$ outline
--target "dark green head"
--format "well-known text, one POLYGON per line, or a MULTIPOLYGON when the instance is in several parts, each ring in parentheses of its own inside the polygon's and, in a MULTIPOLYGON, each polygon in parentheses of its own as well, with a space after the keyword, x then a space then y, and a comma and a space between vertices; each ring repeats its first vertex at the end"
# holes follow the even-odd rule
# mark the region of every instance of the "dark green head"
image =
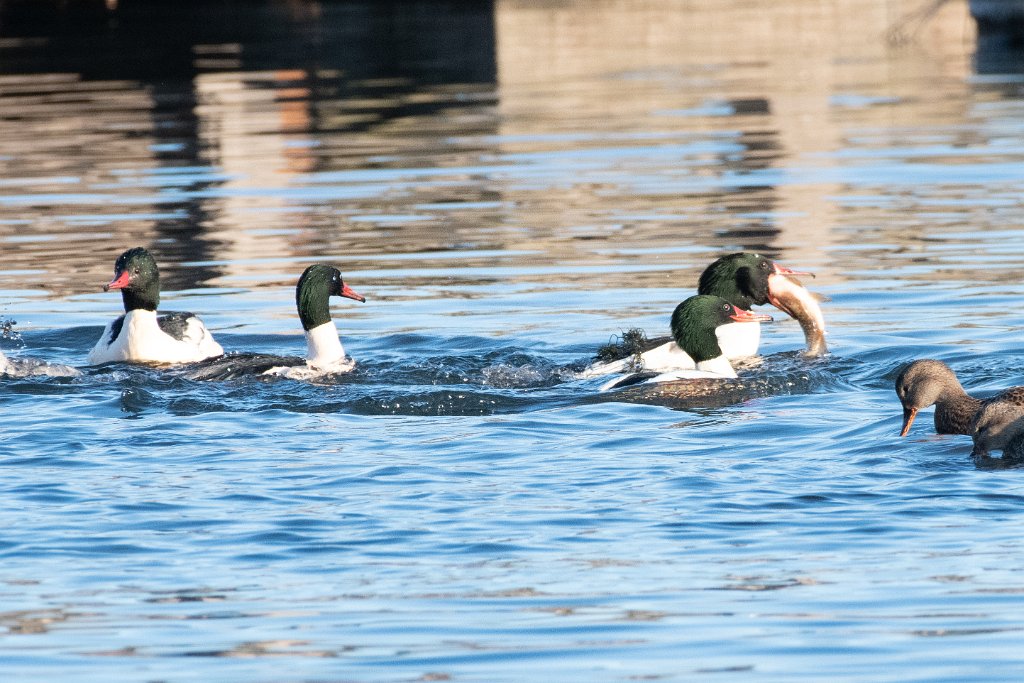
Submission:
POLYGON ((719 326, 735 322, 754 322, 764 320, 771 320, 770 316, 752 313, 735 306, 721 297, 710 295, 696 295, 687 299, 677 306, 671 318, 671 333, 677 344, 697 363, 716 358, 723 354, 715 331, 719 326))
POLYGON ((719 296, 735 306, 748 311, 752 305, 763 305, 768 302, 769 284, 769 276, 776 271, 776 266, 771 260, 757 253, 745 252, 738 252, 721 257, 708 266, 701 275, 697 293, 719 296))
POLYGON ((341 296, 365 303, 365 298, 354 291, 345 284, 339 270, 326 264, 315 264, 308 267, 301 276, 296 287, 296 306, 304 330, 310 330, 330 321, 329 296, 341 296))
POLYGON ((125 310, 127 312, 138 309, 156 311, 159 304, 160 292, 159 270, 155 260, 145 248, 137 247, 123 252, 115 262, 114 279, 104 287, 104 292, 113 289, 121 291, 125 310))

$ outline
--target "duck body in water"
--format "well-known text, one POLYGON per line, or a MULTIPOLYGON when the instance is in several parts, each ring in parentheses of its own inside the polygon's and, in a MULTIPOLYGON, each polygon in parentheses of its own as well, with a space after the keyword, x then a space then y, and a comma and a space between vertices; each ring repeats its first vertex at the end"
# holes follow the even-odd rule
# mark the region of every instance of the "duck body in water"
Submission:
POLYGON ((983 464, 992 464, 991 451, 1002 451, 1002 458, 997 465, 1006 466, 1019 466, 1024 464, 1024 406, 1010 401, 995 398, 985 402, 977 412, 969 427, 974 446, 971 454, 976 463, 983 464))
POLYGON ((125 313, 107 324, 100 338, 89 354, 88 362, 93 365, 111 362, 119 362, 171 364, 192 362, 223 354, 223 350, 200 319, 191 313, 175 312, 157 313, 160 297, 160 285, 159 270, 155 260, 145 248, 139 247, 124 251, 115 263, 115 278, 104 287, 104 291, 117 290, 121 292, 125 313))
POLYGON ((694 361, 694 367, 671 370, 666 372, 640 371, 616 378, 602 386, 602 391, 621 388, 639 383, 654 384, 684 380, 710 380, 735 379, 737 375, 722 347, 718 332, 723 326, 737 324, 754 325, 771 317, 739 308, 720 297, 711 295, 695 295, 678 305, 674 311, 670 323, 674 343, 694 361))
MULTIPOLYGON (((720 257, 703 271, 698 284, 698 294, 719 296, 739 309, 749 311, 753 306, 771 303, 800 321, 808 341, 808 354, 820 355, 826 352, 823 316, 812 295, 790 276, 804 274, 784 267, 756 253, 740 252, 720 257)), ((623 335, 623 343, 606 345, 600 349, 594 362, 581 373, 584 378, 631 371, 648 371, 663 372, 680 369, 694 369, 697 363, 670 336, 648 340, 640 330, 631 330, 623 335)), ((757 355, 760 339, 760 324, 728 323, 720 327, 716 333, 726 359, 736 360, 757 355)))
POLYGON ((355 366, 355 361, 347 356, 330 313, 329 300, 331 296, 338 296, 365 303, 365 298, 346 285, 338 268, 324 264, 313 264, 304 271, 296 286, 296 306, 307 342, 307 354, 305 358, 251 353, 230 354, 201 363, 189 369, 187 376, 192 379, 205 380, 223 380, 255 375, 278 376, 296 379, 309 379, 324 375, 350 372, 355 366))

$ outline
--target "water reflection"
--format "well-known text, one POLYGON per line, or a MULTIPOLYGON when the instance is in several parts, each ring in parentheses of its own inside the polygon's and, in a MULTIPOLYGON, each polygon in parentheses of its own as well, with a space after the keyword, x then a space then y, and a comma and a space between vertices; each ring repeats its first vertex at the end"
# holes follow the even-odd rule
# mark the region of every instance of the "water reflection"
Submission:
MULTIPOLYGON (((6 177, 0 191, 0 234, 5 238, 7 269, 43 269, 53 295, 76 293, 107 274, 112 257, 128 244, 150 244, 168 264, 167 288, 278 283, 301 268, 277 262, 338 255, 363 268, 358 257, 455 249, 526 250, 537 265, 571 263, 585 253, 588 262, 628 265, 636 248, 673 250, 692 245, 673 265, 694 268, 707 253, 746 247, 819 269, 850 241, 843 225, 870 206, 862 199, 894 181, 875 165, 859 177, 836 155, 857 148, 867 156, 901 134, 909 147, 942 145, 940 152, 986 144, 985 137, 968 139, 956 128, 985 82, 972 81, 973 32, 965 3, 947 3, 902 47, 880 39, 914 2, 783 4, 755 11, 743 2, 690 3, 685 12, 653 2, 606 0, 582 7, 504 0, 496 3, 195 3, 182 13, 162 3, 123 3, 112 12, 80 2, 61 12, 41 11, 36 2, 3 5, 0 147, 6 177)), ((897 225, 878 240, 904 244, 908 233, 897 225)), ((634 285, 657 285, 662 273, 631 275, 634 285)))
POLYGON ((168 289, 192 288, 230 273, 237 259, 320 251, 353 209, 336 206, 350 198, 379 199, 383 187, 308 191, 292 185, 295 174, 389 163, 436 151, 429 129, 436 128, 439 144, 457 126, 460 132, 491 132, 490 117, 462 113, 490 105, 494 76, 494 36, 490 3, 189 3, 188 12, 160 3, 126 3, 111 13, 96 5, 73 3, 58 12, 42 3, 5 3, 0 10, 4 39, 0 98, 4 111, 0 152, 5 162, 0 225, 12 246, 10 260, 46 263, 55 294, 82 291, 77 283, 109 271, 108 258, 125 244, 153 244, 164 261, 221 264, 168 270, 168 289), (96 254, 92 263, 81 263, 82 242, 96 254), (55 233, 72 244, 55 246, 55 233))

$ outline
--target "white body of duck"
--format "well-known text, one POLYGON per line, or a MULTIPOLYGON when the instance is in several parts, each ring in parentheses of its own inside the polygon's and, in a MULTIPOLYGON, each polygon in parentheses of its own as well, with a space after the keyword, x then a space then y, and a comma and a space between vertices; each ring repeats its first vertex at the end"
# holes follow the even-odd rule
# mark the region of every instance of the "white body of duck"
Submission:
POLYGON ((157 310, 160 296, 159 273, 155 260, 144 248, 138 247, 125 251, 115 263, 115 277, 103 290, 121 290, 125 310, 125 314, 106 325, 102 335, 88 355, 88 363, 95 364, 114 362, 164 363, 171 364, 194 362, 223 354, 223 349, 198 317, 190 313, 172 312, 158 315, 157 310))
POLYGON ((163 330, 156 311, 136 309, 107 324, 100 339, 89 353, 88 362, 93 365, 111 362, 135 362, 172 364, 194 362, 223 354, 223 349, 198 317, 187 313, 181 321, 179 338, 163 330))
POLYGON ((291 379, 309 379, 328 374, 337 374, 349 372, 355 368, 356 361, 347 355, 342 345, 336 325, 332 320, 305 332, 307 344, 307 355, 303 364, 274 366, 259 374, 285 377, 291 379))

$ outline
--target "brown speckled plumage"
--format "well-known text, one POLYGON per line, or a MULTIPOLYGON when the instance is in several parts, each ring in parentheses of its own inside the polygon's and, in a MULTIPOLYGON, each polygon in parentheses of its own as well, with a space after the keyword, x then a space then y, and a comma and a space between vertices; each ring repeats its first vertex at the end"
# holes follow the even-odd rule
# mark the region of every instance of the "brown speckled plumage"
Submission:
POLYGON ((999 401, 1024 408, 1024 387, 1018 386, 1009 388, 997 395, 985 400, 974 398, 965 391, 953 371, 943 361, 923 359, 913 362, 903 369, 896 380, 895 387, 903 407, 904 418, 901 436, 908 432, 918 410, 936 405, 934 420, 936 432, 942 434, 971 434, 972 421, 983 405, 990 402, 999 401))

